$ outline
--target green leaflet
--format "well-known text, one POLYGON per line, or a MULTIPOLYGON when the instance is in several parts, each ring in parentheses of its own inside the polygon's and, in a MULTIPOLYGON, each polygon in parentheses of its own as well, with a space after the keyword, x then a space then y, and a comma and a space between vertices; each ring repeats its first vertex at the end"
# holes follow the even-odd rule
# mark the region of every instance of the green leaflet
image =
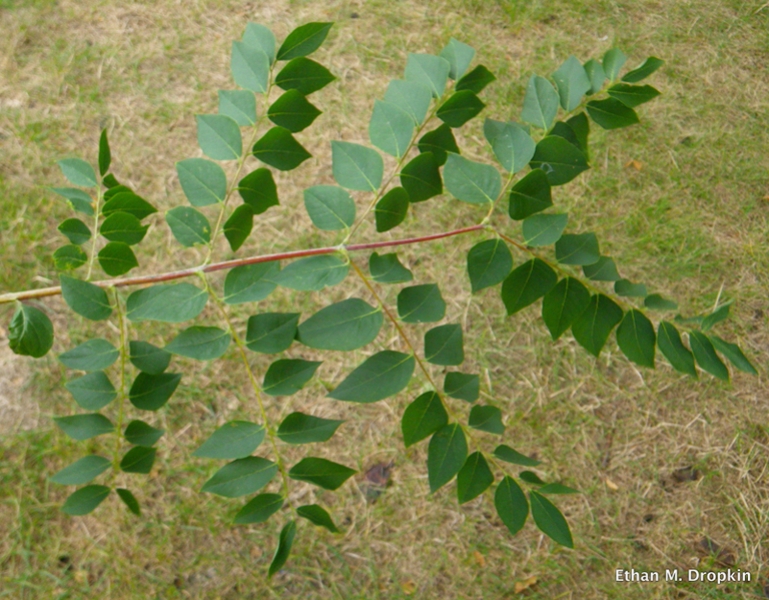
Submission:
POLYGON ((68 306, 76 313, 88 319, 97 321, 107 319, 112 313, 112 309, 105 290, 91 283, 73 278, 65 275, 60 275, 60 282, 63 297, 68 306))
POLYGON ((356 471, 345 466, 325 459, 313 457, 308 457, 303 459, 289 470, 289 477, 295 480, 307 482, 327 490, 335 490, 342 486, 345 481, 351 477, 356 471))
POLYGON ((278 546, 276 550, 269 568, 269 572, 268 576, 271 577, 285 565, 291 550, 296 532, 296 524, 294 520, 289 520, 282 529, 280 533, 278 546))
POLYGON ((439 98, 443 95, 448 79, 451 66, 449 62, 444 58, 429 54, 421 54, 409 53, 404 78, 408 81, 412 81, 427 85, 430 89, 433 97, 439 98))
POLYGON ((697 377, 697 373, 692 352, 684 346, 679 333, 673 324, 666 321, 661 321, 658 327, 657 344, 660 350, 676 370, 697 377))
POLYGON ((226 194, 227 182, 226 175, 219 165, 208 160, 199 158, 192 158, 176 162, 176 169, 183 192, 192 206, 201 207, 222 202, 226 194))
POLYGON ((66 500, 62 508, 63 512, 72 516, 80 516, 88 514, 97 508, 109 494, 111 490, 107 487, 102 485, 90 485, 79 489, 72 493, 66 500))
POLYGON ((65 468, 59 471, 49 479, 53 482, 62 485, 81 485, 89 482, 109 468, 111 464, 109 460, 100 456, 90 455, 82 458, 65 468))
POLYGON ((59 355, 59 359, 67 368, 85 371, 100 371, 112 365, 117 359, 119 355, 119 351, 109 342, 102 338, 96 338, 87 341, 68 351, 59 355))
POLYGON ((677 310, 678 306, 676 302, 665 298, 656 292, 655 294, 651 294, 645 297, 644 302, 645 307, 653 310, 668 311, 677 310))
POLYGON ((463 504, 472 500, 479 496, 491 486, 494 481, 494 477, 485 458, 481 452, 473 452, 467 459, 457 475, 457 492, 459 504, 463 504))
POLYGON ((506 244, 499 237, 476 244, 467 254, 467 270, 471 283, 471 288, 473 293, 500 283, 506 278, 512 269, 513 265, 512 255, 506 244))
POLYGON ((701 368, 716 377, 725 381, 729 381, 729 373, 727 368, 718 356, 712 343, 706 335, 698 331, 689 331, 689 342, 695 359, 701 368))
POLYGON ((630 361, 645 367, 654 368, 656 337, 652 323, 644 314, 634 308, 626 313, 616 332, 617 341, 621 351, 630 361))
POLYGON ((265 522, 282 507, 284 503, 284 499, 280 494, 268 493, 264 493, 258 495, 246 504, 236 515, 234 519, 234 524, 248 524, 265 522))
POLYGON ((534 169, 515 184, 511 189, 509 200, 509 213, 511 218, 517 220, 525 219, 552 206, 551 186, 546 173, 540 169, 534 169))
POLYGON ((307 96, 321 89, 336 79, 334 75, 324 66, 310 59, 303 57, 298 57, 291 60, 278 74, 275 79, 275 84, 284 90, 296 90, 306 96, 307 96))
POLYGON ((67 199, 69 205, 72 209, 92 217, 94 213, 92 198, 85 192, 75 188, 64 188, 52 187, 50 190, 67 199))
POLYGON ((480 379, 478 375, 461 373, 462 372, 450 372, 446 374, 444 381, 444 391, 448 396, 466 401, 472 403, 478 399, 480 390, 480 379))
POLYGON ((88 259, 87 255, 78 245, 68 244, 57 249, 53 255, 54 263, 57 269, 67 271, 77 269, 86 263, 88 259))
POLYGON ((39 358, 47 354, 53 344, 54 331, 52 323, 45 313, 35 308, 18 302, 8 330, 9 346, 15 354, 39 358))
POLYGON ((342 282, 349 271, 349 264, 336 254, 328 255, 313 256, 297 260, 291 263, 274 276, 274 282, 283 287, 301 291, 319 291, 326 287, 331 287, 342 282))
POLYGON ((149 374, 158 375, 166 370, 170 362, 171 354, 165 350, 157 347, 147 342, 137 341, 130 341, 129 346, 130 362, 138 369, 149 374))
POLYGON ((384 101, 398 107, 407 113, 413 120, 415 124, 419 125, 423 123, 428 111, 432 97, 430 88, 419 82, 399 80, 393 80, 389 82, 384 101))
POLYGON ((99 174, 103 176, 108 173, 111 163, 111 152, 108 140, 106 127, 101 133, 99 142, 98 161, 99 174))
POLYGON ((614 81, 618 78, 620 70, 624 65, 628 57, 618 48, 612 48, 604 54, 602 62, 603 68, 606 76, 609 80, 614 81))
POLYGON ((418 323, 439 321, 445 316, 446 306, 437 284, 423 284, 403 288, 398 295, 397 302, 398 313, 401 320, 407 323, 418 323))
POLYGON ((355 220, 356 208, 352 197, 343 189, 337 186, 317 185, 304 190, 304 201, 305 207, 314 225, 320 229, 332 231, 351 227, 355 220))
POLYGON ((246 27, 243 37, 243 42, 261 50, 267 55, 270 63, 274 63, 276 56, 276 43, 275 36, 269 28, 260 24, 249 22, 246 27))
POLYGON ((321 362, 298 359, 282 359, 272 363, 266 372, 262 386, 264 393, 273 396, 293 395, 301 389, 314 375, 321 362))
POLYGON ((471 161, 457 154, 449 153, 443 173, 446 188, 455 198, 468 203, 482 205, 495 202, 501 190, 501 178, 498 171, 491 165, 471 161))
POLYGON ((219 101, 218 110, 219 114, 227 116, 234 120, 239 126, 244 127, 250 126, 256 124, 256 102, 254 94, 247 90, 218 90, 218 97, 219 101))
POLYGON ((128 213, 140 220, 158 211, 154 207, 141 197, 131 192, 120 192, 110 197, 105 203, 102 208, 102 215, 105 217, 118 212, 128 213))
POLYGON ((377 232, 385 232, 390 230, 402 223, 407 216, 410 202, 410 196, 403 187, 395 187, 388 191, 377 203, 375 207, 375 219, 377 232))
MULTIPOLYGON (((510 174, 517 173, 526 167, 534 155, 536 145, 526 130, 516 123, 496 121, 487 117, 484 123, 484 136, 490 144, 495 155, 501 166, 510 174)), ((549 198, 549 183, 547 187, 549 198)), ((519 187, 519 182, 515 187, 519 187)))
POLYGON ((573 180, 581 173, 589 168, 586 158, 583 152, 564 138, 556 135, 548 135, 537 144, 535 152, 530 164, 533 169, 540 169, 545 172, 551 185, 562 185, 573 180))
POLYGON ((137 446, 152 447, 162 436, 165 430, 155 428, 140 420, 133 420, 125 427, 124 436, 127 442, 137 446))
POLYGON ((556 542, 569 548, 573 548, 573 540, 567 523, 560 511, 546 498, 540 494, 534 491, 529 491, 529 497, 532 516, 538 528, 556 542))
POLYGON ((348 375, 328 396, 335 399, 346 401, 362 403, 372 403, 396 394, 404 389, 410 381, 415 365, 414 356, 388 350, 379 352, 368 358, 348 375))
POLYGON ((271 105, 268 110, 269 119, 276 125, 283 127, 294 133, 302 131, 311 125, 317 117, 321 114, 320 110, 307 100, 305 96, 299 91, 294 89, 286 92, 271 105))
POLYGON ((641 284, 634 283, 626 279, 620 279, 614 282, 614 290, 617 295, 623 297, 646 297, 648 292, 645 285, 641 283, 641 284))
POLYGON ((140 372, 134 380, 129 391, 129 399, 134 406, 141 410, 157 410, 163 407, 177 388, 182 376, 180 373, 164 373, 157 375, 140 372))
POLYGON ((547 264, 537 258, 526 262, 518 267, 504 280, 501 290, 501 296, 509 316, 530 305, 546 294, 556 285, 557 275, 547 264))
POLYGON ((521 115, 522 120, 540 129, 548 130, 552 124, 558 110, 559 98, 558 94, 549 81, 541 76, 532 75, 528 83, 521 115))
POLYGON ((132 321, 154 320, 164 322, 177 323, 196 318, 201 313, 208 299, 208 292, 188 283, 177 283, 175 284, 159 284, 132 292, 126 301, 127 317, 132 321))
POLYGON ((448 415, 438 394, 433 391, 429 391, 416 398, 404 411, 401 424, 402 432, 405 446, 408 447, 428 437, 443 427, 448 424, 448 415))
POLYGON ((126 452, 120 463, 120 469, 125 472, 129 473, 148 474, 150 473, 157 453, 157 449, 148 447, 136 446, 126 452))
POLYGON ((444 123, 436 129, 428 132, 419 139, 418 146, 420 153, 431 152, 439 165, 444 165, 450 152, 460 154, 459 149, 451 129, 448 125, 444 123))
POLYGON ((208 244, 210 240, 211 227, 209 222, 203 214, 194 208, 188 207, 180 206, 172 209, 166 213, 165 218, 176 240, 185 247, 190 247, 196 244, 208 244))
POLYGON ((410 114, 397 106, 381 100, 375 100, 374 109, 369 124, 369 139, 374 146, 386 153, 397 158, 402 157, 409 148, 415 125, 410 114))
POLYGON ((246 340, 246 345, 250 350, 267 354, 272 354, 282 352, 290 347, 296 337, 298 321, 300 317, 300 313, 262 313, 249 318, 247 327, 246 340))
POLYGON ((71 184, 81 187, 96 187, 98 183, 95 171, 90 164, 81 159, 74 158, 58 160, 58 164, 63 174, 71 184))
POLYGON ((383 323, 383 317, 381 309, 373 307, 362 300, 355 298, 351 298, 323 308, 299 325, 297 339, 303 344, 311 348, 346 351, 357 349, 371 342, 376 338, 383 323))
POLYGON ((542 316, 553 340, 558 339, 586 309, 590 301, 590 293, 582 283, 571 277, 567 277, 558 282, 543 298, 542 311, 542 316))
POLYGON ((433 493, 453 479, 465 463, 467 456, 467 443, 461 425, 454 423, 443 426, 431 437, 428 447, 428 457, 427 461, 430 490, 433 493))
POLYGON ((583 273, 590 279, 596 281, 603 281, 614 282, 622 279, 617 270, 614 260, 605 256, 601 256, 598 261, 590 265, 583 266, 583 273))
POLYGON ((75 218, 65 219, 58 227, 58 230, 64 235, 65 235, 72 244, 81 245, 91 239, 91 231, 87 225, 80 220, 75 218))
POLYGON ((93 411, 99 410, 108 404, 117 397, 117 393, 113 385, 107 376, 103 371, 97 371, 69 381, 65 386, 67 390, 71 393, 80 407, 86 410, 93 411))
POLYGON ((454 80, 460 79, 466 72, 475 55, 475 50, 470 46, 459 41, 452 37, 449 42, 442 50, 440 56, 448 61, 450 66, 449 77, 454 80))
POLYGON ((653 56, 648 58, 639 66, 624 75, 621 81, 628 83, 635 83, 644 79, 661 67, 664 63, 664 61, 653 56))
POLYGON ((333 23, 323 22, 311 22, 302 25, 293 30, 286 38, 277 53, 276 60, 290 60, 297 57, 302 57, 312 53, 320 47, 326 38, 333 23))
POLYGON ((560 263, 570 265, 592 265, 599 261, 601 257, 598 242, 594 233, 586 233, 582 234, 567 234, 562 236, 556 244, 556 258, 560 263))
POLYGON ((295 139, 290 131, 283 127, 276 126, 265 133, 254 145, 252 152, 255 157, 266 164, 282 171, 292 170, 311 157, 310 153, 295 139))
POLYGON ((562 108, 567 111, 572 111, 578 107, 584 95, 592 89, 591 81, 581 63, 576 57, 572 55, 553 74, 553 78, 556 83, 562 108))
POLYGON ((736 344, 730 343, 715 335, 711 334, 708 337, 716 350, 717 350, 733 364, 738 369, 753 375, 757 375, 758 373, 755 368, 741 350, 736 344))
POLYGON ((344 421, 321 418, 299 412, 293 412, 286 417, 281 423, 277 432, 278 437, 285 443, 294 444, 301 444, 327 441, 333 436, 337 429, 344 421))
POLYGON ((535 247, 549 246, 558 242, 561 238, 568 223, 568 214, 556 213, 558 214, 535 214, 524 219, 522 225, 522 231, 524 240, 528 246, 535 247))
POLYGON ((469 90, 462 90, 454 93, 439 107, 436 116, 452 128, 456 128, 460 127, 479 114, 485 106, 475 93, 469 90))
POLYGON ((120 242, 130 245, 137 244, 143 240, 149 226, 142 226, 141 221, 131 214, 123 212, 114 212, 102 222, 100 229, 100 234, 108 240, 116 242, 120 242))
POLYGON ((98 413, 92 413, 88 414, 82 414, 64 417, 58 417, 54 418, 54 422, 61 428, 64 433, 73 439, 80 441, 86 440, 101 435, 112 432, 114 427, 110 420, 98 413))
POLYGON ((538 460, 531 458, 520 453, 508 446, 503 444, 496 447, 493 454, 498 458, 506 462, 522 466, 536 466, 542 463, 538 460))
POLYGON ((262 214, 272 206, 277 206, 279 202, 276 185, 270 170, 266 168, 259 168, 250 173, 238 182, 238 191, 244 202, 250 206, 255 216, 256 215, 262 214))
POLYGON ((484 65, 478 65, 471 71, 463 76, 455 85, 455 90, 459 91, 467 89, 472 91, 477 94, 480 94, 486 86, 497 79, 484 65))
POLYGON ((460 324, 446 324, 434 328, 430 330, 425 334, 424 345, 424 354, 427 361, 434 364, 452 366, 460 365, 464 361, 463 340, 463 333, 460 324))
POLYGON ((649 101, 660 95, 659 91, 650 85, 638 86, 620 83, 610 87, 607 92, 611 97, 621 102, 627 106, 633 108, 649 101))
POLYGON ((333 533, 341 533, 341 531, 337 528, 327 511, 318 505, 314 504, 312 505, 305 505, 297 508, 297 514, 302 517, 307 519, 314 524, 325 528, 333 533))
MULTIPOLYGON (((443 192, 443 185, 439 168, 439 164, 432 152, 423 152, 414 158, 401 169, 400 176, 401 185, 407 193, 407 200, 413 203, 421 202, 439 195, 443 192)), ((406 203, 403 212, 404 218, 407 211, 408 203, 406 203)))
POLYGON ((234 160, 240 157, 242 153, 242 140, 239 126, 232 118, 225 115, 196 115, 197 125, 198 143, 203 152, 209 157, 216 160, 234 160))
POLYGON ((598 125, 607 130, 615 129, 629 126, 640 122, 637 115, 634 110, 622 102, 614 98, 609 98, 599 101, 595 100, 588 103, 586 107, 589 115, 598 125))
POLYGON ((609 335, 616 325, 622 320, 623 312, 619 306, 602 293, 591 297, 589 304, 583 312, 574 322, 572 326, 572 332, 577 342, 592 354, 597 357, 605 344, 609 335))
POLYGON ((236 85, 256 93, 265 93, 267 89, 270 70, 270 59, 261 49, 245 42, 236 41, 232 43, 231 66, 231 72, 236 85))
POLYGON ((589 95, 595 94, 601 90, 607 77, 603 67, 600 62, 594 59, 589 59, 583 66, 590 82, 590 90, 586 93, 589 95))
POLYGON ((514 535, 522 529, 527 519, 529 510, 529 505, 524 493, 518 484, 512 477, 506 476, 497 487, 495 494, 495 507, 499 516, 511 534, 514 535))
POLYGON ((377 192, 382 182, 384 166, 382 158, 375 150, 353 143, 337 141, 332 141, 332 167, 334 179, 344 188, 352 190, 377 192))
POLYGON ((127 489, 123 488, 115 488, 118 496, 133 514, 137 516, 141 516, 141 510, 138 501, 135 497, 132 492, 127 489))
POLYGON ((198 448, 194 451, 193 456, 204 458, 219 459, 237 459, 244 458, 252 454, 262 442, 265 436, 265 430, 263 426, 258 424, 240 420, 228 422, 216 429, 210 437, 198 448))
POLYGON ((281 265, 275 261, 238 266, 230 270, 225 278, 223 299, 228 304, 239 304, 249 302, 258 302, 268 297, 276 289, 281 265))
POLYGON ((132 250, 127 244, 120 242, 110 242, 99 251, 98 256, 99 264, 106 273, 111 276, 119 276, 138 266, 138 262, 132 250))
POLYGON ((471 409, 468 422, 469 426, 482 431, 495 434, 501 435, 505 432, 505 427, 502 421, 502 414, 500 409, 496 407, 487 405, 474 405, 471 409))
POLYGON ((252 231, 253 225, 253 212, 248 204, 244 204, 235 208, 234 210, 223 226, 223 232, 230 245, 233 252, 237 251, 245 242, 252 231))
POLYGON ((239 497, 257 492, 270 482, 278 470, 277 465, 271 461, 260 457, 248 457, 235 460, 220 468, 201 488, 201 492, 208 492, 230 498, 239 497))
POLYGON ((221 357, 226 351, 231 341, 231 337, 228 332, 216 327, 192 326, 179 333, 170 343, 166 345, 165 350, 170 353, 198 360, 211 360, 221 357))
POLYGON ((408 282, 413 280, 413 273, 400 262, 396 253, 392 253, 381 255, 375 252, 369 257, 369 268, 372 278, 379 283, 391 284, 408 282))
POLYGON ((707 331, 717 324, 727 319, 729 315, 731 305, 731 301, 721 305, 710 314, 704 317, 701 323, 701 331, 707 331))

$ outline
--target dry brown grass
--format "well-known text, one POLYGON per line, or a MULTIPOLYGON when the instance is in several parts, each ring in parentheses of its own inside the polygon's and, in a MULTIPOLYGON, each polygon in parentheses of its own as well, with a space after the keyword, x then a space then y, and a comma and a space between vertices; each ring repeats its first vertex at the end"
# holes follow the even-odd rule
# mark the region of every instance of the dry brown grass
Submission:
MULTIPOLYGON (((291 562, 271 583, 264 578, 280 523, 237 528, 226 525, 239 503, 197 494, 214 465, 189 455, 216 425, 236 416, 255 418, 252 393, 234 354, 213 364, 179 363, 194 372, 158 420, 167 430, 152 477, 133 486, 145 508, 142 520, 128 516, 114 498, 89 517, 68 519, 57 510, 66 493, 44 479, 84 452, 55 431, 47 415, 68 412, 71 403, 61 388, 64 372, 52 357, 36 363, 1 355, 0 389, 0 420, 0 598, 400 598, 514 598, 516 582, 538 578, 521 598, 761 598, 758 582, 766 576, 769 501, 766 379, 736 374, 731 384, 681 378, 666 366, 639 372, 620 355, 612 341, 598 361, 587 356, 569 336, 552 345, 534 309, 505 320, 499 298, 490 292, 470 297, 463 265, 470 238, 400 252, 420 282, 438 280, 449 303, 449 318, 461 320, 469 340, 466 366, 485 375, 484 395, 506 406, 507 442, 544 460, 542 475, 580 488, 585 494, 559 501, 575 533, 576 551, 559 549, 530 526, 512 539, 496 517, 489 496, 458 508, 451 487, 428 497, 422 446, 404 451, 398 425, 403 406, 425 386, 417 377, 408 392, 374 405, 356 406, 327 401, 321 381, 272 409, 277 417, 296 409, 347 420, 333 441, 316 452, 362 470, 379 461, 395 460, 394 485, 373 505, 353 483, 334 494, 297 484, 294 499, 325 503, 346 532, 342 537, 302 527, 291 562), (754 574, 753 585, 626 585, 613 583, 614 569, 660 570, 699 565, 698 542, 705 535, 733 553, 737 566, 754 574), (675 471, 691 465, 702 475, 694 481, 676 481, 675 471), (39 425, 25 433, 18 423, 39 425)), ((616 40, 636 62, 652 53, 668 61, 654 79, 664 96, 640 110, 643 125, 626 131, 593 134, 593 170, 555 195, 581 230, 595 230, 623 273, 677 299, 687 314, 711 307, 721 286, 736 301, 727 331, 764 367, 769 346, 765 310, 769 273, 766 249, 769 158, 769 9, 759 1, 519 2, 512 0, 253 2, 41 2, 0 2, 0 237, 2 289, 41 286, 56 275, 47 256, 60 242, 54 227, 68 212, 43 186, 59 184, 55 160, 64 155, 94 155, 99 128, 109 124, 117 173, 163 210, 183 202, 173 163, 196 153, 194 114, 215 111, 217 88, 232 88, 228 72, 229 46, 250 19, 270 25, 280 38, 302 21, 336 20, 337 24, 319 56, 340 79, 312 99, 325 111, 302 141, 316 158, 278 180, 283 206, 260 217, 244 254, 331 243, 334 236, 315 232, 301 207, 301 189, 330 181, 329 140, 364 142, 369 110, 389 79, 400 75, 408 51, 438 51, 451 34, 473 45, 500 82, 483 96, 493 117, 516 118, 529 72, 550 73, 567 55, 599 56, 616 40), (643 164, 640 172, 624 166, 631 158, 643 164)), ((469 224, 477 210, 438 198, 418 207, 397 236, 469 224)), ((142 272, 197 263, 198 250, 179 251, 159 214, 149 235, 156 245, 140 260, 142 272)), ((352 278, 326 295, 275 293, 265 306, 298 305, 304 313, 343 296, 368 294, 352 278)), ((324 357, 323 382, 337 382, 364 354, 324 357)), ((73 322, 95 333, 55 300, 46 303, 61 336, 73 322)), ((463 142, 484 155, 478 123, 463 130, 463 142)), ((138 333, 159 342, 172 328, 141 326, 138 333)), ((386 327, 379 341, 398 347, 396 336, 386 327)), ((261 373, 269 361, 254 354, 251 364, 261 373)), ((373 227, 362 228, 359 239, 372 238, 373 227)), ((238 324, 250 313, 236 310, 238 324)))

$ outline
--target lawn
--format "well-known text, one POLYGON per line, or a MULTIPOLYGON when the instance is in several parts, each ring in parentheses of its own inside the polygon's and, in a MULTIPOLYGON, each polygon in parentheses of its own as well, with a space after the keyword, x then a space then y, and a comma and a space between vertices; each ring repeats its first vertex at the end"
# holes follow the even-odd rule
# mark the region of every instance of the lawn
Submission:
MULTIPOLYGON (((427 383, 416 376, 406 392, 372 405, 342 403, 323 396, 367 355, 360 350, 343 357, 303 349, 302 358, 324 360, 324 371, 286 404, 269 404, 276 418, 296 409, 347 422, 317 453, 360 470, 393 461, 391 486, 373 503, 359 474, 334 494, 302 483, 292 489, 292 501, 324 504, 344 533, 336 535, 302 522, 289 563, 270 580, 266 576, 283 519, 243 527, 230 524, 243 502, 198 492, 219 465, 190 455, 217 426, 231 419, 261 419, 240 357, 234 349, 213 363, 174 359, 189 376, 154 423, 166 430, 151 475, 130 480, 144 513, 137 519, 113 496, 89 516, 70 518, 59 510, 70 489, 50 483, 49 476, 107 441, 73 442, 56 427, 51 417, 76 412, 57 354, 110 328, 78 317, 58 297, 40 301, 58 331, 53 353, 37 361, 12 355, 6 340, 11 308, 0 304, 0 598, 440 598, 633 599, 769 597, 769 480, 769 390, 766 384, 769 202, 769 5, 761 0, 563 0, 523 2, 519 0, 192 2, 0 0, 0 274, 0 293, 54 285, 57 275, 51 255, 64 240, 55 227, 72 213, 48 187, 65 185, 55 161, 76 155, 95 162, 101 128, 109 128, 115 173, 157 206, 136 274, 198 265, 206 256, 199 248, 179 250, 162 213, 185 202, 173 165, 197 155, 195 114, 217 112, 217 89, 231 89, 230 49, 249 21, 265 24, 281 39, 302 22, 334 21, 328 40, 314 58, 327 65, 338 79, 311 98, 324 112, 300 140, 314 156, 296 171, 276 174, 282 204, 257 218, 252 236, 236 255, 223 243, 217 245, 220 259, 340 243, 339 235, 314 229, 302 205, 302 189, 332 180, 329 141, 368 143, 367 128, 375 98, 382 98, 389 80, 401 77, 408 52, 439 52, 452 36, 470 45, 498 80, 483 92, 484 117, 518 121, 529 75, 549 75, 571 54, 585 62, 618 45, 634 66, 653 54, 666 62, 648 81, 663 93, 638 109, 640 125, 591 135, 591 169, 552 195, 575 231, 594 231, 624 276, 677 301, 683 315, 707 313, 718 302, 734 300, 730 318, 716 333, 740 344, 761 373, 754 377, 733 370, 731 382, 680 375, 660 356, 655 370, 637 368, 621 354, 613 336, 598 359, 587 354, 568 333, 553 343, 536 307, 507 318, 498 292, 469 293, 465 253, 489 234, 477 233, 397 250, 419 283, 438 282, 448 304, 447 317, 465 328, 466 371, 481 373, 482 399, 503 408, 506 443, 541 460, 539 476, 576 488, 582 493, 556 498, 574 535, 575 550, 560 547, 529 524, 512 538, 494 511, 492 492, 458 507, 454 484, 429 494, 425 443, 404 449, 399 415, 427 383), (752 583, 616 583, 614 570, 727 569, 751 572, 752 583)), ((371 218, 356 234, 356 242, 421 235, 475 224, 485 211, 444 196, 415 206, 402 226, 388 234, 376 234, 371 218)), ((348 296, 370 297, 353 275, 326 293, 274 292, 264 309, 311 313, 348 296)), ((479 118, 463 127, 457 138, 472 158, 491 159, 479 118)), ((179 327, 144 324, 138 334, 159 344, 179 327)), ((500 205, 493 223, 518 238, 521 230, 500 205)), ((239 328, 256 309, 247 304, 232 311, 239 328)), ((270 364, 265 355, 251 354, 251 367, 261 375, 270 364)), ((379 287, 387 306, 396 304, 397 286, 379 287)), ((202 316, 206 324, 217 324, 215 308, 202 316)), ((304 456, 302 447, 289 449, 291 461, 304 456)), ((356 194, 360 214, 371 198, 356 194)), ((398 339, 388 326, 382 346, 398 339)), ((352 257, 364 267, 368 254, 352 257)))

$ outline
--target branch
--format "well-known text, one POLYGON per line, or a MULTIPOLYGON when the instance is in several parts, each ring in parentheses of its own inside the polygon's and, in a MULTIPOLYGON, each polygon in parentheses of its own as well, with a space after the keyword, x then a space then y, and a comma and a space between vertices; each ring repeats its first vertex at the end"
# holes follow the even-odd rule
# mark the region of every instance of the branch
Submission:
MULTIPOLYGON (((103 280, 91 283, 101 288, 120 287, 151 284, 181 279, 203 273, 209 273, 252 264, 279 261, 319 255, 330 254, 340 251, 350 252, 422 243, 463 234, 484 229, 484 225, 475 225, 459 229, 423 236, 389 241, 375 242, 300 250, 243 258, 154 275, 149 275, 118 279, 103 280)), ((41 298, 61 294, 61 286, 51 287, 4 294, 0 295, 0 305, 20 300, 41 298)))

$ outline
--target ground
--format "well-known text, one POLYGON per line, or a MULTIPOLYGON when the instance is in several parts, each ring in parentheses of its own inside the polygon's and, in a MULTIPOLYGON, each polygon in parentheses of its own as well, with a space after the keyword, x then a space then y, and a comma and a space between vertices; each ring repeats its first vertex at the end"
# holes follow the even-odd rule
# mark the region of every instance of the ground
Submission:
MULTIPOLYGON (((421 282, 438 281, 449 303, 449 318, 461 320, 468 340, 466 369, 484 373, 483 397, 505 408, 506 442, 543 460, 539 475, 577 488, 583 493, 558 500, 572 527, 576 549, 562 549, 530 526, 512 538, 497 519, 489 495, 458 508, 452 485, 431 497, 426 483, 425 448, 403 449, 397 417, 423 383, 415 381, 409 393, 371 406, 348 406, 322 398, 323 382, 317 381, 291 401, 291 407, 348 420, 322 454, 360 469, 394 460, 392 484, 374 504, 366 501, 360 476, 334 494, 297 486, 297 500, 325 503, 346 533, 336 536, 303 523, 289 564, 269 582, 265 576, 281 522, 239 528, 229 525, 239 504, 197 491, 217 466, 189 455, 216 426, 230 418, 256 418, 245 375, 234 351, 212 364, 179 363, 196 372, 157 420, 167 431, 152 476, 134 485, 145 515, 137 520, 113 498, 88 517, 68 518, 58 509, 68 492, 46 478, 82 455, 85 444, 71 442, 54 425, 50 417, 75 410, 62 384, 67 372, 51 355, 37 362, 11 355, 5 339, 11 312, 0 306, 0 598, 509 598, 768 598, 765 540, 769 534, 767 391, 766 387, 769 195, 769 5, 759 0, 624 0, 531 2, 478 0, 404 1, 147 2, 0 0, 0 287, 0 292, 50 285, 57 275, 49 254, 64 241, 55 229, 69 210, 46 186, 63 185, 55 160, 76 154, 94 161, 100 128, 109 126, 117 173, 164 211, 184 202, 173 163, 196 154, 194 114, 216 111, 216 89, 230 88, 229 49, 250 20, 267 25, 281 38, 303 21, 336 22, 319 57, 339 79, 312 99, 326 112, 302 140, 315 157, 296 172, 278 177, 283 207, 266 213, 238 256, 335 243, 334 235, 313 232, 301 206, 301 189, 330 181, 329 140, 364 141, 371 108, 390 80, 401 75, 407 52, 438 52, 451 36, 470 44, 499 80, 483 94, 489 117, 517 120, 529 74, 549 74, 572 53, 584 61, 620 45, 635 65, 651 54, 667 61, 651 81, 663 95, 640 109, 640 126, 592 136, 592 169, 555 193, 555 203, 570 213, 573 226, 597 235, 624 275, 678 301, 684 314, 699 314, 725 298, 734 299, 732 317, 718 333, 741 344, 762 373, 755 378, 736 372, 727 384, 703 374, 695 381, 675 373, 661 358, 655 371, 635 369, 611 341, 598 360, 587 355, 568 335, 553 344, 535 308, 506 319, 497 293, 469 294, 463 255, 482 235, 401 250, 400 255, 421 282), (754 581, 720 586, 689 583, 627 584, 614 582, 615 569, 659 571, 709 566, 748 570, 754 581)), ((473 224, 479 211, 441 197, 418 207, 392 238, 473 224)), ((160 214, 152 217, 151 244, 141 259, 141 272, 195 264, 203 257, 198 250, 179 251, 160 214)), ((73 316, 58 298, 42 301, 58 332, 54 354, 100 329, 73 316)), ((308 313, 330 298, 278 292, 270 306, 292 305, 308 313)), ((324 382, 335 381, 364 355, 329 358, 324 382)), ((463 129, 462 145, 488 156, 478 122, 463 129)), ((332 299, 367 294, 352 278, 331 293, 332 299)), ((142 328, 157 341, 173 328, 142 328)), ((361 229, 359 240, 376 238, 371 226, 361 229)), ((265 358, 252 358, 257 372, 268 366, 265 358)), ((245 308, 235 313, 237 324, 250 314, 245 308)), ((497 218, 517 236, 517 224, 497 218)))

